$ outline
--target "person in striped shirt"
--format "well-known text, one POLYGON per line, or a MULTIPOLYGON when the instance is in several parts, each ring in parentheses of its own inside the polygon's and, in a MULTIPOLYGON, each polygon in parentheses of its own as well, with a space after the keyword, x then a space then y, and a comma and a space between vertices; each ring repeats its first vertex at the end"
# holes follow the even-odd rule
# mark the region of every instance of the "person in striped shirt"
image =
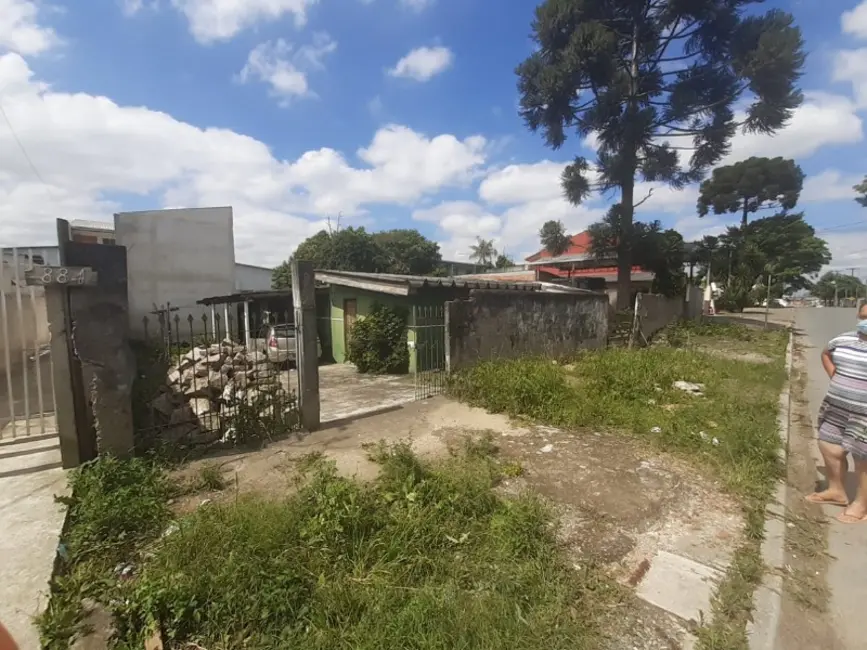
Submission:
POLYGON ((838 505, 846 508, 836 519, 844 523, 867 522, 867 303, 860 305, 855 331, 842 334, 832 339, 822 353, 822 364, 830 379, 829 389, 820 408, 819 421, 819 449, 826 465, 827 489, 809 495, 807 499, 814 503, 838 505), (848 457, 851 453, 853 458, 858 487, 855 499, 850 503, 847 496, 844 480, 848 467, 848 457))

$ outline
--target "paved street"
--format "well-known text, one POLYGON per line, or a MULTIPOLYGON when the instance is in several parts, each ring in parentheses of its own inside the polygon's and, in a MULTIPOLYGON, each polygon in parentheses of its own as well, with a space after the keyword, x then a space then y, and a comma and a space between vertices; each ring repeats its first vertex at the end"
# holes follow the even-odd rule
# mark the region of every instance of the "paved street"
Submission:
MULTIPOLYGON (((862 617, 867 593, 867 524, 844 525, 832 518, 839 512, 839 508, 825 507, 831 523, 829 530, 829 552, 832 559, 828 579, 832 594, 830 611, 834 617, 835 627, 845 647, 853 649, 866 647, 862 617)), ((808 359, 808 380, 807 393, 814 424, 817 417, 819 406, 828 386, 828 379, 821 366, 820 353, 826 342, 841 332, 854 330, 856 311, 851 308, 831 308, 815 309, 806 308, 795 310, 795 324, 806 336, 811 347, 806 352, 808 359)), ((818 468, 822 465, 818 450, 814 449, 818 468)))

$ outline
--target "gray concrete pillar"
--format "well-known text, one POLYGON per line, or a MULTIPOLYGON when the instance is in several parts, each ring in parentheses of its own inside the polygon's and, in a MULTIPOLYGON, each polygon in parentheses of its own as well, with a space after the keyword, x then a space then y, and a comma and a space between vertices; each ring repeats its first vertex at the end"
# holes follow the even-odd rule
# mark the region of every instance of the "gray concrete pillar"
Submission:
POLYGON ((300 390, 298 395, 302 426, 309 431, 316 431, 320 426, 320 412, 317 331, 315 296, 315 276, 313 263, 293 260, 291 266, 293 299, 297 347, 297 370, 300 390))

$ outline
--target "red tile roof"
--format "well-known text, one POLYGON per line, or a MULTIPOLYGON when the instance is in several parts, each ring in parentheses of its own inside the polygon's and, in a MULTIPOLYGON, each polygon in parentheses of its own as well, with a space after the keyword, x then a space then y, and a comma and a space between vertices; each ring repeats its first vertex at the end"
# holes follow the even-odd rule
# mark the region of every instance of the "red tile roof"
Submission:
MULTIPOLYGON (((589 253, 591 241, 589 231, 585 231, 574 235, 570 239, 570 247, 561 255, 574 255, 578 254, 589 253)), ((526 258, 526 262, 533 262, 541 259, 553 257, 550 252, 543 248, 536 253, 526 258)))

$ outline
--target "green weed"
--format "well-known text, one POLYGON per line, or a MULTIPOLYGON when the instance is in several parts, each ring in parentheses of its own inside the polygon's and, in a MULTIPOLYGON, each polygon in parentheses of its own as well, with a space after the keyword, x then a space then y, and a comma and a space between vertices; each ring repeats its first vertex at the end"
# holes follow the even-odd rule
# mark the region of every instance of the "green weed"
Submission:
POLYGON ((777 431, 778 396, 786 377, 782 358, 788 336, 786 332, 765 332, 737 325, 715 324, 701 325, 684 324, 668 331, 671 347, 659 346, 639 350, 609 349, 582 354, 563 366, 542 358, 486 362, 453 378, 449 390, 459 398, 496 412, 526 417, 567 428, 605 428, 619 430, 651 441, 661 448, 689 456, 719 473, 731 491, 743 498, 746 542, 735 552, 730 569, 714 597, 712 621, 699 629, 699 647, 703 650, 747 650, 746 624, 752 608, 753 592, 761 580, 763 569, 760 552, 764 521, 764 509, 781 469, 777 453, 780 443, 777 431), (704 347, 741 352, 760 352, 773 361, 767 364, 730 360, 699 351, 704 347), (703 384, 703 395, 692 395, 673 387, 676 380, 703 384))
POLYGON ((320 460, 311 465, 309 479, 296 494, 278 502, 247 496, 234 503, 201 508, 153 550, 154 554, 114 604, 120 648, 140 648, 147 632, 158 626, 168 643, 196 643, 203 647, 260 650, 282 648, 380 650, 519 647, 536 650, 588 648, 597 638, 596 617, 617 598, 618 591, 591 566, 577 574, 565 565, 558 550, 551 514, 538 498, 528 495, 506 502, 490 490, 499 477, 496 465, 489 457, 460 455, 434 466, 421 462, 405 444, 377 449, 383 472, 375 482, 361 483, 338 476, 332 464, 320 460))
POLYGON ((194 481, 194 491, 198 492, 201 491, 221 491, 225 489, 227 484, 220 469, 216 464, 209 463, 202 466, 198 471, 194 481))
POLYGON ((57 498, 68 507, 69 526, 62 539, 59 553, 62 563, 59 576, 52 586, 52 596, 45 611, 37 620, 43 647, 47 650, 66 650, 75 638, 85 632, 82 600, 88 598, 101 602, 108 602, 124 578, 123 574, 138 561, 139 550, 163 531, 170 518, 168 501, 177 491, 159 466, 145 458, 123 461, 110 456, 104 456, 83 466, 70 474, 71 497, 57 498))

